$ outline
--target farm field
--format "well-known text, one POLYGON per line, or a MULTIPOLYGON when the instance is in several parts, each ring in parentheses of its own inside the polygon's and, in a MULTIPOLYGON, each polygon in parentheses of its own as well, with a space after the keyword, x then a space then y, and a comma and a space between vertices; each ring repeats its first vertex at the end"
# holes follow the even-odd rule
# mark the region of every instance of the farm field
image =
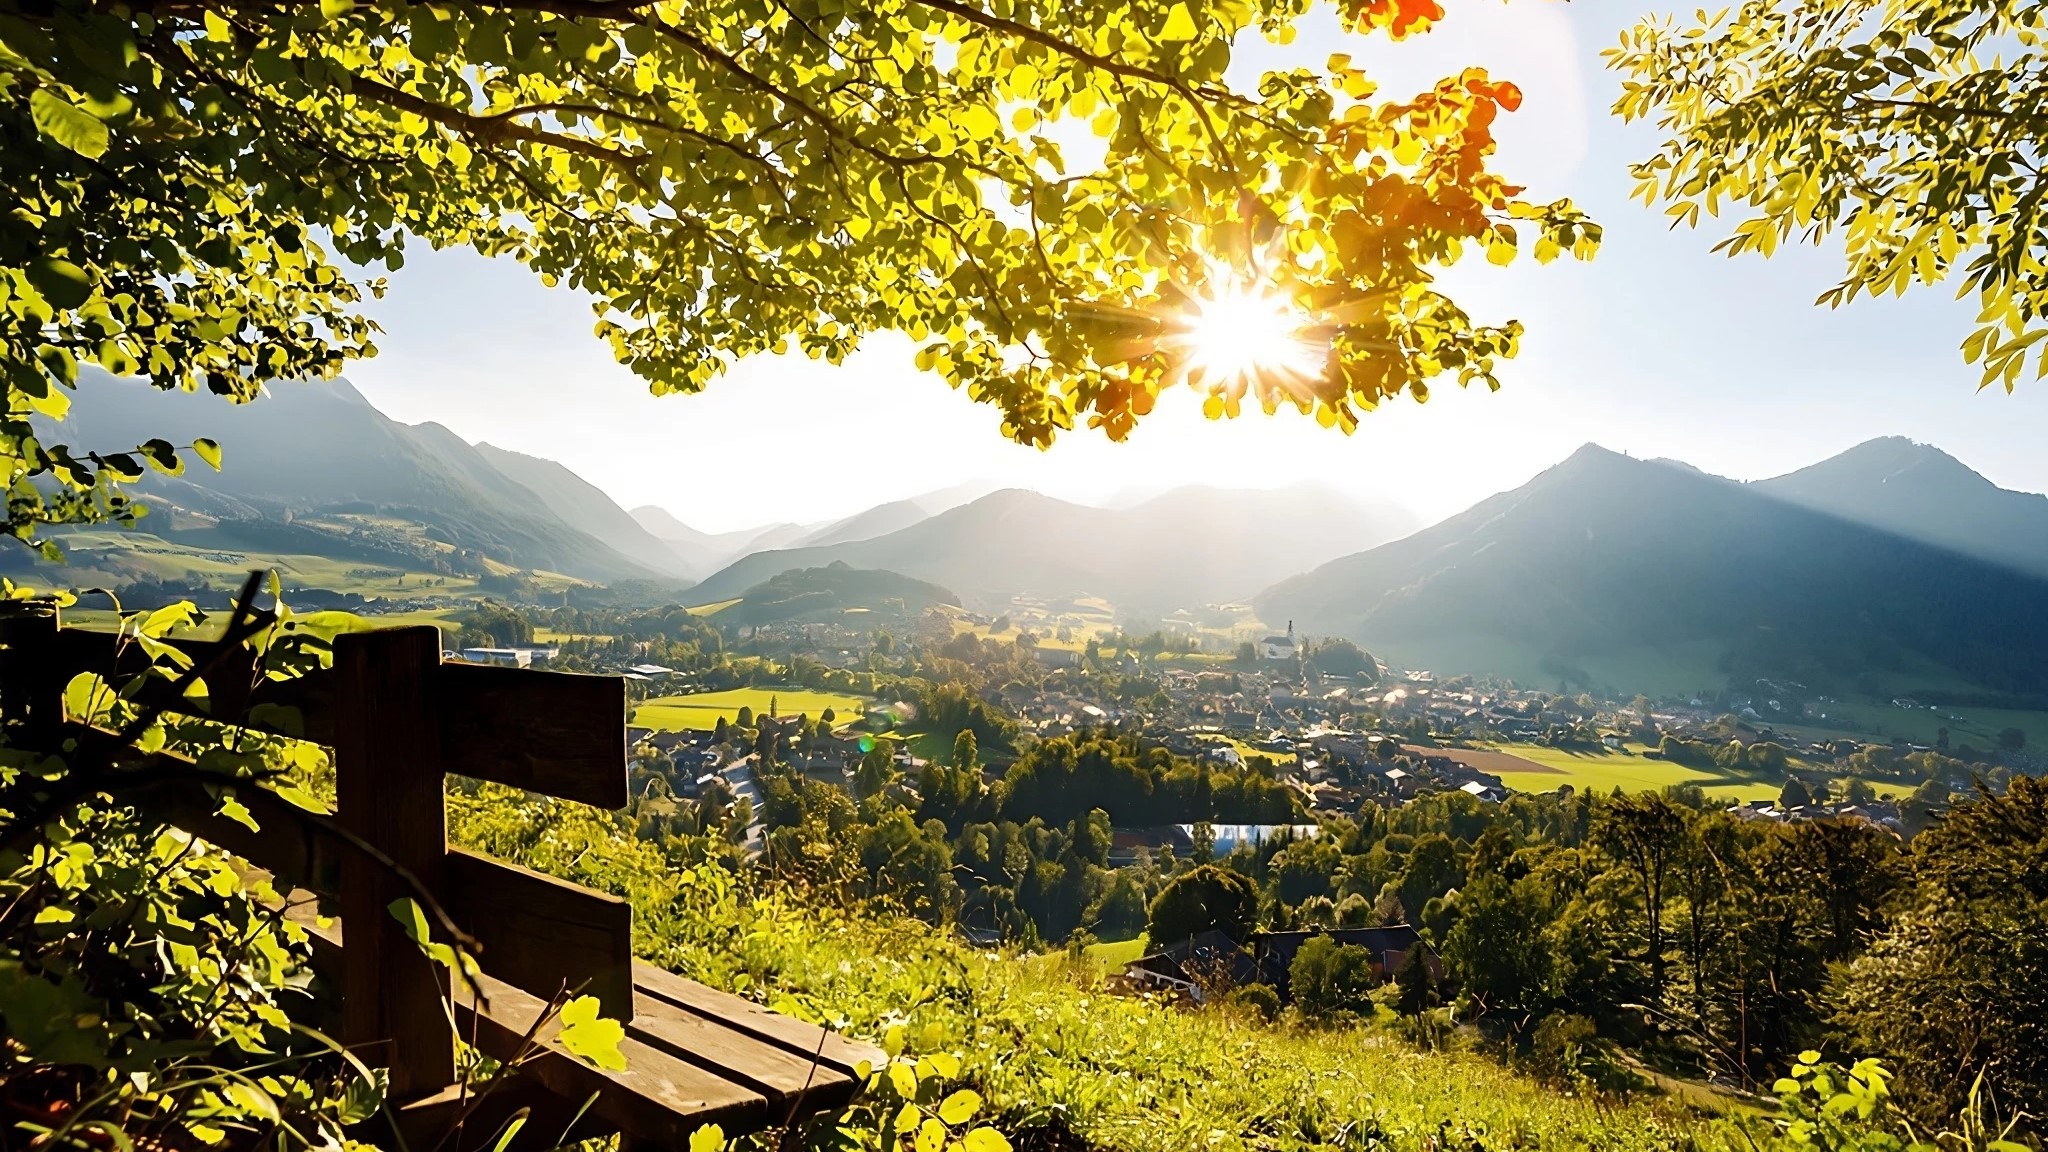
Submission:
POLYGON ((794 688, 747 688, 649 699, 634 711, 631 724, 667 731, 714 729, 721 717, 734 722, 743 706, 758 714, 767 714, 773 702, 778 715, 806 714, 815 717, 831 707, 842 724, 859 718, 866 702, 862 697, 794 688))
POLYGON ((2048 712, 1977 708, 1898 708, 1889 704, 1835 701, 1824 705, 1826 717, 1784 727, 1789 731, 1827 736, 1849 734, 1880 744, 1900 735, 1913 742, 1933 746, 1941 728, 1948 728, 1951 744, 1969 744, 1982 749, 1995 748, 1999 732, 2014 727, 2026 734, 2030 743, 2048 741, 2048 712))
POLYGON ((1626 792, 1655 791, 1677 784, 1699 784, 1711 795, 1733 801, 1775 796, 1781 784, 1767 781, 1741 782, 1672 762, 1644 757, 1638 749, 1592 752, 1533 744, 1498 745, 1496 750, 1531 764, 1530 768, 1517 771, 1481 766, 1481 770, 1495 772, 1512 789, 1531 792, 1549 792, 1567 784, 1579 791, 1609 792, 1618 787, 1626 792))
MULTIPOLYGON (((1674 785, 1698 784, 1707 795, 1732 802, 1776 798, 1784 782, 1760 777, 1744 779, 1642 755, 1642 748, 1633 745, 1621 751, 1585 751, 1535 744, 1504 744, 1485 750, 1432 750, 1444 754, 1477 751, 1484 755, 1521 760, 1531 768, 1510 771, 1504 762, 1498 768, 1474 761, 1474 766, 1500 776, 1511 789, 1534 793, 1551 792, 1568 783, 1576 790, 1606 793, 1618 788, 1626 792, 1657 791, 1674 785)), ((1870 782, 1876 794, 1887 797, 1911 791, 1902 785, 1878 781, 1870 782)))
POLYGON ((151 579, 232 589, 254 568, 276 568, 284 579, 288 600, 292 587, 314 587, 386 598, 461 594, 475 590, 476 582, 473 578, 406 571, 382 565, 310 555, 256 553, 196 546, 140 532, 105 529, 65 533, 59 540, 67 555, 66 568, 37 571, 27 582, 71 585, 114 584, 136 579, 151 579))

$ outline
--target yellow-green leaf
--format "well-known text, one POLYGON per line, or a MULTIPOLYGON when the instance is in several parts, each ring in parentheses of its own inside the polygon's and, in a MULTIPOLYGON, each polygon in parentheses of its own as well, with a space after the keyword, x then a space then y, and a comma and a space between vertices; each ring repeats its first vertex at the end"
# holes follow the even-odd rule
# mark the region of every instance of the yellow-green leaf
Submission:
POLYGON ((980 1109, 983 1099, 976 1091, 961 1089, 947 1096, 940 1104, 938 1110, 939 1118, 948 1125, 960 1125, 972 1118, 980 1109))
POLYGON ((1003 1134, 992 1128, 984 1126, 970 1131, 963 1140, 964 1152, 1012 1152, 1012 1145, 1003 1134))
POLYGON ((39 88, 30 95, 31 118, 39 132, 66 148, 88 158, 96 159, 106 152, 110 143, 107 125, 89 112, 70 103, 49 88, 39 88))
MULTIPOLYGON (((561 1028, 556 1040, 565 1050, 598 1068, 616 1071, 626 1069, 627 1063, 619 1047, 624 1038, 624 1029, 618 1021, 600 1016, 600 1004, 595 997, 585 995, 574 998, 564 1005, 560 1014, 561 1028)), ((692 1138, 692 1152, 701 1152, 692 1138)))
POLYGON ((1176 3, 1169 12, 1167 20, 1159 35, 1162 40, 1179 42, 1191 40, 1196 37, 1198 30, 1186 3, 1176 3))

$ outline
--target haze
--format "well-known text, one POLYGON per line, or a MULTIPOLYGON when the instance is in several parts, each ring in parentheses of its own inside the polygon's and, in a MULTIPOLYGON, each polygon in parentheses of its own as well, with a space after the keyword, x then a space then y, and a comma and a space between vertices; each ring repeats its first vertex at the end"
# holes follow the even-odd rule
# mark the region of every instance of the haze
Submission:
POLYGON ((1731 261, 1709 251, 1723 231, 1667 232, 1662 215, 1628 200, 1627 164, 1653 147, 1650 131, 1609 117, 1616 82, 1597 56, 1648 5, 1454 2, 1440 31, 1399 45, 1306 32, 1294 46, 1246 45, 1238 64, 1246 74, 1344 49, 1377 63, 1387 96, 1407 95, 1462 64, 1478 63, 1524 87, 1525 107, 1503 121, 1501 169, 1543 198, 1573 196, 1606 226, 1606 246, 1593 263, 1460 268, 1458 297, 1483 321, 1519 318, 1529 327, 1521 357, 1505 366, 1500 394, 1465 394, 1445 385, 1426 407, 1403 401, 1370 416, 1348 439, 1291 414, 1207 423, 1190 393, 1172 394, 1126 445, 1078 430, 1044 454, 1001 441, 997 415, 913 368, 907 339, 880 337, 839 369, 794 357, 749 360, 701 396, 654 398, 590 336, 590 310, 574 292, 547 289, 512 263, 417 249, 375 311, 386 329, 378 358, 351 367, 350 376, 381 409, 406 422, 441 421, 465 438, 559 460, 627 506, 658 503, 698 528, 717 531, 776 521, 817 522, 968 480, 1027 487, 1090 504, 1187 483, 1256 488, 1311 481, 1397 500, 1432 521, 1524 481, 1589 440, 1638 456, 1675 456, 1722 475, 1750 480, 1783 473, 1875 436, 1897 434, 1938 444, 2006 488, 2048 490, 2048 459, 2034 449, 2048 423, 2048 399, 2030 382, 2016 395, 1977 391, 1977 374, 1956 352, 1971 312, 1937 291, 1830 312, 1811 305, 1840 272, 1833 249, 1731 261))

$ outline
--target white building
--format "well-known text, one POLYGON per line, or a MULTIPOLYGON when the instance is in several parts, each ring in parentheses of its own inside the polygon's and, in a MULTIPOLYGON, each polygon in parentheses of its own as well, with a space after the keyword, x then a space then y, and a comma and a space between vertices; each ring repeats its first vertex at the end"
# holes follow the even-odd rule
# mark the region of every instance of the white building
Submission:
POLYGON ((1260 643, 1260 654, 1263 659, 1281 661, 1291 660, 1296 657, 1297 651, 1294 624, 1290 619, 1285 636, 1274 635, 1264 638, 1260 643))

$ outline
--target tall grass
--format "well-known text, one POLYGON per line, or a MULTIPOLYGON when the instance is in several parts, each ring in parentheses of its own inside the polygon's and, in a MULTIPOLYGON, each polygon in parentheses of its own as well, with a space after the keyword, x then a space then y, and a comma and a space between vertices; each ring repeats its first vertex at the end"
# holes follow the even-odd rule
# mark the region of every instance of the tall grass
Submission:
POLYGON ((501 796, 454 801, 456 838, 576 881, 610 888, 635 900, 640 955, 709 984, 743 992, 769 1005, 917 1053, 953 1052, 1019 1148, 1089 1145, 1126 1152, 1169 1152, 1309 1149, 1667 1149, 1721 1143, 1700 1116, 1654 1096, 1618 1102, 1577 1095, 1521 1077, 1486 1055, 1455 1051, 1420 1052, 1375 1030, 1270 1026, 1218 1010, 1189 1010, 1164 1001, 1110 992, 1096 963, 980 949, 922 923, 881 910, 842 906, 783 889, 755 890, 716 865, 677 871, 654 846, 631 840, 603 817, 582 817, 569 806, 505 805, 501 796))

